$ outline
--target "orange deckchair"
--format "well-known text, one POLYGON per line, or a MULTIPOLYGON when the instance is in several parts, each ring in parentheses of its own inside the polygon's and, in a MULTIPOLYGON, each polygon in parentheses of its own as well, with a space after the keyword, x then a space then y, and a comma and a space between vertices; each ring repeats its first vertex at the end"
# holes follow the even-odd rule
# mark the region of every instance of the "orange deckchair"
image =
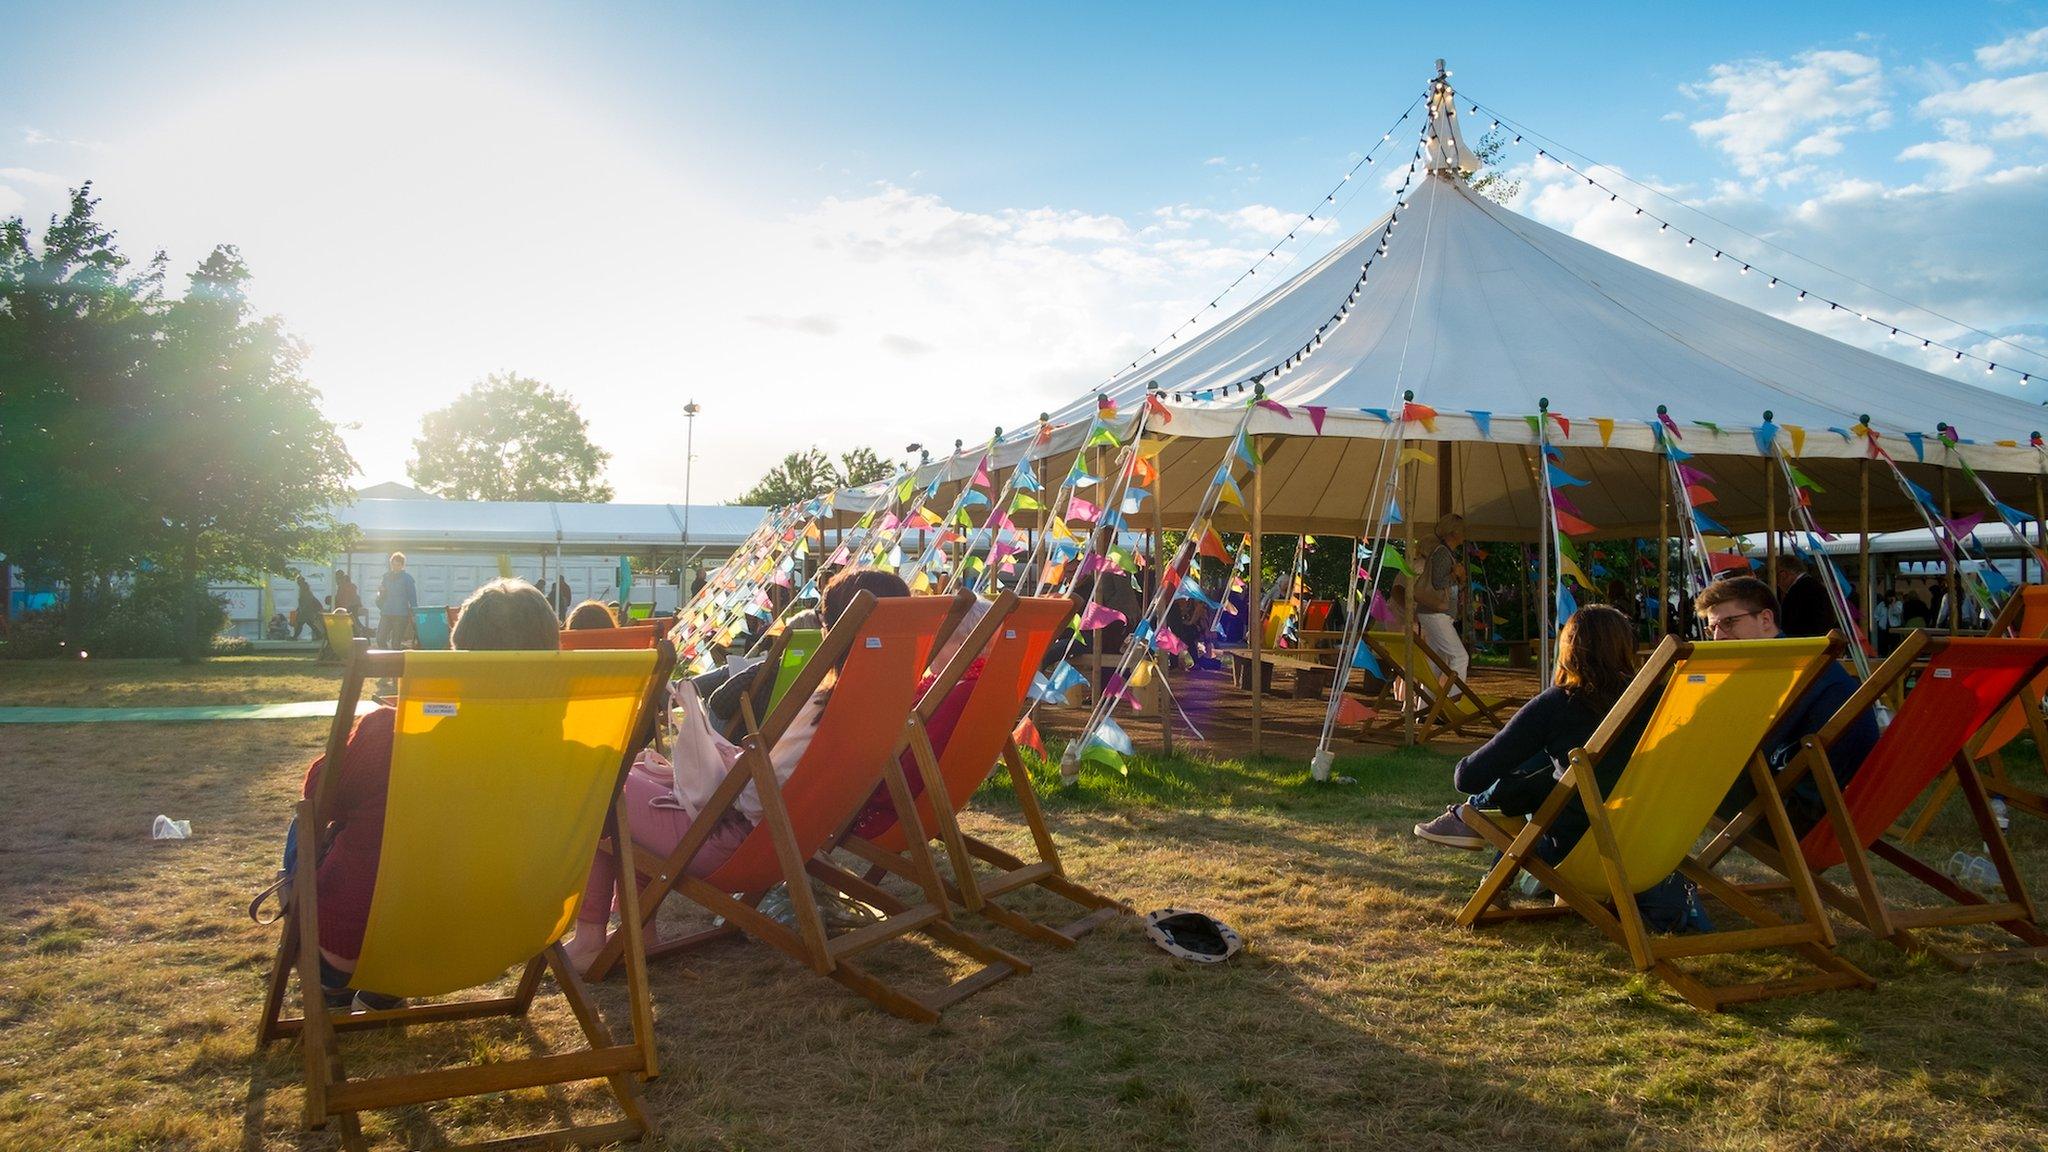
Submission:
POLYGON ((1868 976, 1832 952, 1834 937, 1759 745, 1844 647, 1839 634, 1824 638, 1686 643, 1666 637, 1584 747, 1571 753, 1569 768, 1535 814, 1518 830, 1468 806, 1462 809, 1466 823, 1503 853, 1457 918, 1462 926, 1576 911, 1629 953, 1637 969, 1660 976, 1693 1005, 1712 1011, 1743 1002, 1823 990, 1874 985, 1868 976), (1747 771, 1759 794, 1762 813, 1785 858, 1802 917, 1789 921, 1714 874, 1689 853, 1738 776, 1747 771), (1651 938, 1634 898, 1677 870, 1757 927, 1651 938), (1677 966, 1678 959, 1787 947, 1819 970, 1816 974, 1774 982, 1712 985, 1677 966), (1575 796, 1583 805, 1590 828, 1554 867, 1535 854, 1538 841, 1575 796), (1645 705, 1653 709, 1624 771, 1603 796, 1593 771, 1645 705), (1558 901, 1549 908, 1496 908, 1493 903, 1520 870, 1531 872, 1558 901))
MULTIPOLYGON (((917 710, 911 748, 925 786, 917 801, 916 827, 939 838, 947 850, 952 875, 946 891, 960 905, 1020 934, 1060 947, 1073 947, 1082 936, 1130 908, 1078 884, 1066 875, 1013 734, 1030 702, 1031 684, 1045 652, 1073 614, 1074 601, 1064 597, 1018 599, 1014 593, 1003 593, 954 661, 983 660, 982 670, 942 751, 935 754, 923 728, 946 698, 929 692, 917 710), (1005 765, 1039 860, 1031 864, 961 830, 957 814, 1000 762, 1005 765), (1063 927, 1043 924, 998 903, 996 898, 1035 884, 1088 911, 1063 927), (996 870, 991 877, 976 876, 977 861, 996 870)), ((860 836, 856 827, 838 845, 881 870, 912 878, 916 863, 905 855, 911 830, 891 812, 887 823, 860 836)))
MULTIPOLYGON (((1827 810, 1827 819, 1804 835, 1798 849, 1823 899, 1879 936, 1910 952, 1926 952, 1960 969, 1990 959, 2024 959, 2048 956, 2048 935, 2034 925, 2038 913, 2020 881, 2006 841, 1992 817, 1985 788, 1965 750, 1966 743, 2048 669, 2048 640, 1934 638, 1915 630, 1776 778, 1780 795, 1810 774, 1827 810), (2000 876, 2005 899, 1991 903, 1885 839, 1888 827, 1947 770, 1966 797, 1989 855, 2000 876), (1922 657, 1928 660, 1895 716, 1846 787, 1839 787, 1828 755, 1855 718, 1909 673, 1922 657), (1958 954, 1927 944, 1913 933, 1918 928, 1992 924, 2017 938, 2021 946, 1996 951, 1958 954), (1874 854, 1954 902, 1944 907, 1899 910, 1886 900, 1871 869, 1874 854), (1835 864, 1846 864, 1854 895, 1820 875, 1835 864)), ((1782 856, 1747 835, 1758 814, 1747 811, 1729 823, 1701 855, 1709 865, 1737 844, 1766 864, 1782 870, 1782 856)))
MULTIPOLYGON (((630 761, 648 739, 674 657, 672 650, 629 652, 370 652, 367 639, 352 644, 319 787, 298 805, 299 844, 288 907, 259 1026, 258 1047, 294 1035, 304 1040, 307 1127, 338 1121, 345 1148, 365 1148, 359 1113, 442 1100, 590 1080, 607 1080, 624 1119, 532 1135, 556 1143, 598 1144, 637 1138, 652 1130, 636 1081, 657 1074, 645 964, 636 952, 629 961, 630 1040, 617 1042, 557 942, 571 922, 601 832, 630 843, 628 813, 619 788, 630 761), (375 887, 353 985, 400 997, 437 997, 491 983, 517 965, 522 973, 511 995, 410 1005, 390 1010, 330 1015, 322 1002, 317 874, 344 756, 366 677, 395 677, 397 688, 389 783, 375 887), (336 1033, 527 1014, 545 973, 552 975, 587 1041, 578 1051, 363 1078, 347 1075, 336 1033), (291 973, 297 972, 303 1014, 284 1016, 291 973)), ((621 881, 618 897, 629 910, 637 909, 634 885, 621 881)))
MULTIPOLYGON (((2028 689, 1975 734, 1966 749, 1991 793, 2003 797, 2011 807, 2048 819, 2048 794, 2013 782, 2000 754, 2020 734, 2032 734, 2044 773, 2048 771, 2048 722, 2044 722, 2041 700, 2048 691, 2048 672, 2029 684, 2028 689)), ((2004 604, 1985 632, 1987 636, 2032 639, 2048 637, 2048 585, 2022 585, 2004 604)), ((1899 839, 1912 844, 1922 839, 1959 784, 1944 766, 1940 779, 1911 823, 1894 830, 1899 839)))
MULTIPOLYGON (((898 760, 907 743, 918 686, 943 621, 959 606, 951 596, 877 599, 863 592, 845 610, 780 705, 758 727, 744 704, 749 730, 741 757, 694 820, 688 835, 664 861, 641 860, 640 917, 650 925, 664 898, 676 892, 724 919, 719 927, 646 947, 650 957, 675 953, 742 930, 902 1017, 931 1023, 949 1005, 1007 976, 1030 971, 1029 963, 955 929, 898 760), (913 813, 909 848, 923 899, 915 905, 817 857, 884 782, 898 811, 913 813), (922 996, 904 992, 855 965, 856 954, 916 931, 983 964, 975 973, 922 996), (763 817, 725 863, 705 879, 687 874, 688 863, 749 782, 758 793, 763 817), (769 752, 833 668, 839 670, 817 730, 788 779, 779 784, 769 752), (811 877, 882 912, 882 920, 830 939, 809 884, 811 877), (786 884, 796 924, 793 929, 758 911, 758 903, 777 884, 786 884)), ((615 933, 589 966, 592 977, 603 977, 632 946, 625 933, 615 933)), ((930 690, 943 696, 955 681, 940 680, 930 690)))
POLYGON ((649 623, 621 627, 573 630, 565 629, 560 634, 560 646, 562 650, 629 650, 654 647, 657 635, 655 625, 649 623))

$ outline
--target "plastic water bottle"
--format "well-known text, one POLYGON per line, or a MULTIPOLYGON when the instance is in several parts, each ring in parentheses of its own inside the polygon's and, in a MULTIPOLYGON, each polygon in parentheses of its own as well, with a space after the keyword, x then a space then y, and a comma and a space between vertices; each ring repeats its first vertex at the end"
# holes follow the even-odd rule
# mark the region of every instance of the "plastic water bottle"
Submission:
POLYGON ((1995 865, 1986 857, 1958 850, 1950 859, 1944 869, 1946 874, 1962 886, 1980 891, 1991 891, 2002 883, 1995 865))
POLYGON ((152 829, 152 838, 159 840, 177 840, 188 839, 191 834, 191 823, 186 820, 174 820, 167 816, 160 814, 155 819, 152 829))

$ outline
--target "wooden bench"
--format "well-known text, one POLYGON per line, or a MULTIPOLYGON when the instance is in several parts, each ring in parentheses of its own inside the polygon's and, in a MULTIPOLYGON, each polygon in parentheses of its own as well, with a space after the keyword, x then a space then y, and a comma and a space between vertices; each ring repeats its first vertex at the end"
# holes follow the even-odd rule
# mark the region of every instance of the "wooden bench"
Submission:
MULTIPOLYGON (((1287 668, 1293 672, 1293 681, 1289 693, 1293 699, 1317 698, 1327 695, 1336 671, 1332 661, 1305 658, 1296 652, 1283 650, 1260 652, 1260 690, 1274 695, 1273 679, 1276 668, 1287 668)), ((1231 660, 1232 684, 1241 690, 1251 691, 1253 661, 1247 649, 1229 649, 1224 652, 1231 660)))

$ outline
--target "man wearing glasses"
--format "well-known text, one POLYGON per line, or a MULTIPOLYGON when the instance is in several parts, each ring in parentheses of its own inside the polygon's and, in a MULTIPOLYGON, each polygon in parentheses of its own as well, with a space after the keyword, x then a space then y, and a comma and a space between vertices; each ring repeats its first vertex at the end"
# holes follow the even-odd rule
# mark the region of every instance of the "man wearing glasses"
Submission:
MULTIPOLYGON (((1779 601, 1767 583, 1747 575, 1713 582, 1696 597, 1695 608, 1708 641, 1773 639, 1782 636, 1779 601)), ((1837 662, 1831 663, 1760 747, 1774 773, 1788 766, 1802 739, 1822 728, 1857 689, 1857 681, 1837 662)), ((1867 709, 1851 725, 1829 754, 1839 784, 1845 788, 1880 735, 1874 714, 1867 709)), ((1796 784, 1783 799, 1795 830, 1802 836, 1825 816, 1825 809, 1810 776, 1796 784)), ((1734 818, 1756 795, 1747 775, 1740 777, 1718 809, 1723 818, 1734 818)))

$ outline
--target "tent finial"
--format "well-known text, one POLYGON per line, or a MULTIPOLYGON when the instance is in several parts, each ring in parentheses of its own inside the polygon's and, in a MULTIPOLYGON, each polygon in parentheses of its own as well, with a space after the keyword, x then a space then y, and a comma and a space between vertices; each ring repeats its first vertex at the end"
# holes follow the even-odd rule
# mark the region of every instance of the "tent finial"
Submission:
POLYGON ((1428 167, 1431 172, 1468 177, 1479 169, 1481 162, 1464 141, 1458 124, 1456 106, 1457 98, 1449 79, 1451 74, 1443 59, 1437 59, 1437 72, 1430 82, 1428 100, 1430 127, 1426 143, 1428 167))

